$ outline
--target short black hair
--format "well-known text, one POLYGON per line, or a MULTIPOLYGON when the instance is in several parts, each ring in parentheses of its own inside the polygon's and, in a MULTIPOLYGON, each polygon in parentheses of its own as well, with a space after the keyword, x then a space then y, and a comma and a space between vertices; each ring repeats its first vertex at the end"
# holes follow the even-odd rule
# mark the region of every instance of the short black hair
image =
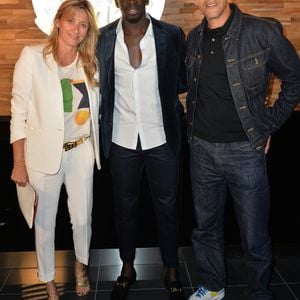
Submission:
MULTIPOLYGON (((116 7, 120 7, 118 5, 118 0, 115 0, 116 7)), ((149 4, 149 0, 146 0, 145 3, 147 6, 149 4)))

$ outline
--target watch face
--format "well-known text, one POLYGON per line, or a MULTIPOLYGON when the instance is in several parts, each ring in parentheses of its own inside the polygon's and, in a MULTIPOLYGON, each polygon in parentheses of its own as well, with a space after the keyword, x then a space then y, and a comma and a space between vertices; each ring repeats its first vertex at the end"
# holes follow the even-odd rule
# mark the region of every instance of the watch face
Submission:
MULTIPOLYGON (((49 34, 51 29, 52 22, 58 8, 62 1, 63 0, 32 0, 32 2, 36 17, 35 22, 36 24, 44 33, 49 34)), ((121 16, 120 10, 116 6, 114 0, 89 0, 94 7, 97 16, 99 28, 115 20, 121 16)), ((147 12, 156 19, 160 19, 161 15, 162 15, 165 3, 165 0, 150 0, 148 5, 146 7, 147 12)))

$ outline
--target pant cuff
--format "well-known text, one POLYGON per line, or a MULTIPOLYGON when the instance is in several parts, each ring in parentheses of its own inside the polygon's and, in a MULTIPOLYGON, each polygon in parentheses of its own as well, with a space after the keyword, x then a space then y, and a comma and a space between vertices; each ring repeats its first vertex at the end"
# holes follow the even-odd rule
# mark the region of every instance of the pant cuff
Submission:
POLYGON ((85 265, 88 265, 89 258, 84 258, 77 255, 76 256, 76 260, 77 260, 81 263, 85 265))
POLYGON ((45 282, 49 282, 53 280, 54 280, 55 274, 55 272, 54 272, 47 274, 43 274, 39 272, 38 273, 38 277, 40 281, 45 282))

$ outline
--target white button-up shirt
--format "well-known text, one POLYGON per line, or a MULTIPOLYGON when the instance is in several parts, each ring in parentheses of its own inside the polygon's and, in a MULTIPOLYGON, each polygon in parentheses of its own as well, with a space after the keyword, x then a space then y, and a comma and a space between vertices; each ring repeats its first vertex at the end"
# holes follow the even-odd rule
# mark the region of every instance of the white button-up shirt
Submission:
POLYGON ((140 65, 136 70, 131 66, 127 47, 124 40, 124 33, 122 27, 121 18, 116 31, 117 35, 115 50, 115 101, 113 117, 113 126, 112 141, 121 146, 131 149, 136 149, 138 135, 140 136, 141 146, 143 150, 154 148, 165 143, 166 139, 163 124, 161 104, 158 87, 158 81, 155 44, 151 20, 144 36, 140 42, 140 46, 142 54, 142 60, 140 65))

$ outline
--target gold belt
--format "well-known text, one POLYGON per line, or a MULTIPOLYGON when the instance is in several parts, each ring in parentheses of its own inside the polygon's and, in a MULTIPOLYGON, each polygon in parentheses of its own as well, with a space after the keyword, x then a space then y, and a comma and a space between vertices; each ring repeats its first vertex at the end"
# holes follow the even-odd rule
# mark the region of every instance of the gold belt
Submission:
POLYGON ((63 145, 63 149, 66 151, 68 151, 72 149, 85 142, 89 137, 90 136, 85 135, 84 136, 77 140, 69 142, 64 143, 63 145))

